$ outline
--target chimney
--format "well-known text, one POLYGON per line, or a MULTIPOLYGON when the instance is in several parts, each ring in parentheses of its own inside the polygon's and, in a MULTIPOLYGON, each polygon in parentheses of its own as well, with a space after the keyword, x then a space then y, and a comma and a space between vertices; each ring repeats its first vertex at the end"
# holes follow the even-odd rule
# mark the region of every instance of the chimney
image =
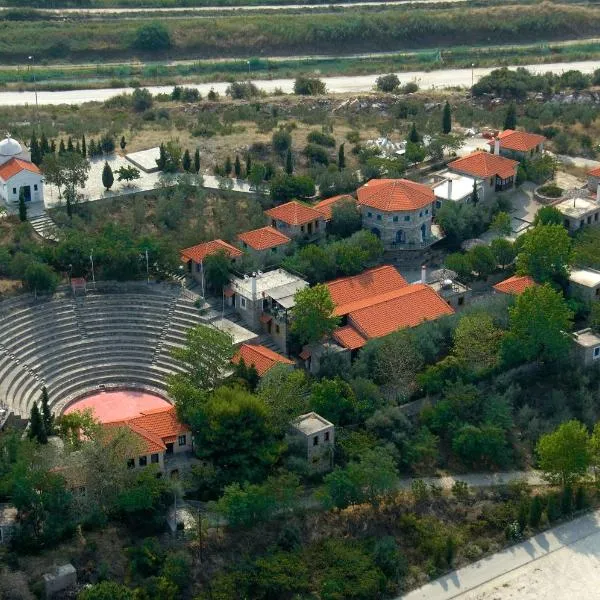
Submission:
POLYGON ((421 268, 421 283, 425 284, 426 282, 427 273, 427 269, 426 265, 422 265, 421 268))
POLYGON ((500 142, 499 138, 496 137, 494 140, 494 153, 495 155, 499 155, 500 151, 500 142))
POLYGON ((452 198, 452 185, 453 183, 452 179, 449 179, 448 182, 448 199, 451 200, 452 198))
POLYGON ((256 301, 257 289, 257 280, 256 273, 253 272, 251 278, 251 285, 252 301, 254 302, 256 301))

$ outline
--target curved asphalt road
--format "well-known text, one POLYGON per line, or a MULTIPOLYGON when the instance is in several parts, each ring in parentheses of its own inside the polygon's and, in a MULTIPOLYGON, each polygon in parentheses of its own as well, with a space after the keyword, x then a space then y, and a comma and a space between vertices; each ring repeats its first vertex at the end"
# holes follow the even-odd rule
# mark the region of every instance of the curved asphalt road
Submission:
MULTIPOLYGON (((397 74, 402 84, 415 80, 421 88, 430 88, 441 89, 453 87, 471 87, 472 79, 477 80, 490 72, 493 68, 478 68, 473 70, 469 69, 450 69, 446 70, 401 72, 397 74)), ((133 88, 110 88, 106 89, 87 89, 63 91, 38 91, 38 104, 43 105, 78 104, 95 101, 101 102, 117 95, 131 92, 133 88)), ((378 74, 364 76, 324 77, 328 93, 348 93, 367 92, 373 90, 378 74)), ((544 73, 549 71, 559 73, 573 69, 591 74, 599 65, 594 61, 580 61, 580 62, 519 65, 535 73, 544 73)), ((35 92, 26 92, 0 92, 0 106, 27 105, 35 104, 35 92)), ((279 88, 285 93, 292 93, 294 79, 275 79, 273 80, 254 80, 253 83, 260 89, 270 93, 279 88)), ((197 88, 204 97, 212 88, 223 95, 228 85, 227 81, 187 86, 197 88)), ((174 86, 151 86, 147 88, 154 94, 171 92, 174 86)))

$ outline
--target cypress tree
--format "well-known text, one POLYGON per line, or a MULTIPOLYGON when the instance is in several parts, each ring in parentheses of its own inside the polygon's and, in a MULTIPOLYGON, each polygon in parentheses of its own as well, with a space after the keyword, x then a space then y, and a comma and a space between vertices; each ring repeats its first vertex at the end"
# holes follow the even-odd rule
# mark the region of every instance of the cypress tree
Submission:
POLYGON ((81 149, 79 140, 77 140, 75 147, 75 151, 77 154, 81 154, 81 149))
POLYGON ((504 129, 515 129, 517 122, 516 106, 514 102, 511 102, 508 107, 505 117, 504 124, 504 129))
POLYGON ((182 166, 185 172, 190 172, 191 168, 191 157, 188 149, 186 149, 183 155, 182 162, 182 166))
POLYGON ((90 140, 89 149, 89 157, 92 158, 95 156, 96 152, 96 144, 94 139, 93 138, 90 140))
POLYGON ((285 168, 286 172, 289 176, 293 174, 293 159, 291 149, 288 148, 286 156, 286 164, 285 168))
POLYGON ((246 379, 249 385, 251 391, 255 391, 255 390, 258 385, 260 378, 257 370, 253 362, 246 370, 246 379))
POLYGON ((344 143, 342 143, 339 148, 338 155, 338 166, 339 170, 343 170, 345 167, 345 154, 344 143))
POLYGON ((42 132, 39 145, 40 149, 40 154, 42 158, 47 154, 50 153, 50 146, 46 137, 44 133, 42 132))
POLYGON ((420 137, 418 133, 416 128, 416 124, 413 122, 408 138, 410 142, 414 143, 418 143, 420 141, 420 137))
POLYGON ((252 158, 250 154, 249 153, 246 157, 246 173, 248 176, 252 168, 252 158))
POLYGON ((451 108, 448 101, 446 101, 443 111, 442 120, 442 132, 445 134, 450 134, 452 127, 452 121, 451 108))
POLYGON ((159 170, 163 171, 166 165, 166 150, 164 144, 165 143, 161 143, 159 149, 159 158, 156 160, 157 164, 159 170))
POLYGON ((41 394, 42 418, 45 429, 47 435, 52 435, 53 433, 54 425, 53 427, 54 418, 49 407, 49 399, 47 389, 44 385, 41 394))
POLYGON ((231 175, 232 169, 232 165, 231 158, 227 155, 224 166, 224 170, 225 174, 229 177, 231 175))
POLYGON ((67 146, 67 151, 70 152, 74 152, 74 148, 73 141, 71 136, 68 137, 67 146))
POLYGON ((122 136, 120 142, 120 147, 122 151, 124 151, 127 144, 124 136, 122 136))
POLYGON ((31 409, 30 420, 30 425, 29 434, 30 439, 34 439, 43 444, 47 444, 47 435, 45 429, 43 420, 36 402, 31 409))
POLYGON ((477 184, 478 183, 474 182, 472 195, 471 196, 471 201, 475 206, 479 202, 479 198, 478 193, 477 184))
POLYGON ((62 138, 61 138, 59 146, 59 152, 58 150, 59 155, 60 155, 64 154, 66 150, 64 142, 62 138))
POLYGON ((25 201, 24 188, 21 187, 19 193, 19 203, 18 208, 20 221, 23 222, 27 221, 27 206, 25 201))
POLYGON ((114 182, 114 176, 111 168, 107 161, 105 163, 102 174, 102 182, 107 191, 111 188, 114 182))
POLYGON ((55 154, 56 152, 56 143, 54 139, 52 139, 50 146, 50 153, 55 154))
POLYGON ((81 154, 85 159, 87 156, 87 148, 85 135, 82 136, 81 147, 81 154))
POLYGON ((241 163, 239 157, 240 156, 236 154, 236 156, 234 164, 234 170, 235 176, 238 180, 241 177, 242 171, 241 163))
POLYGON ((31 137, 30 146, 30 154, 31 162, 37 166, 41 165, 42 157, 40 147, 37 139, 34 132, 31 137))
POLYGON ((194 155, 194 169, 196 173, 199 173, 200 169, 200 153, 199 148, 196 148, 194 155))

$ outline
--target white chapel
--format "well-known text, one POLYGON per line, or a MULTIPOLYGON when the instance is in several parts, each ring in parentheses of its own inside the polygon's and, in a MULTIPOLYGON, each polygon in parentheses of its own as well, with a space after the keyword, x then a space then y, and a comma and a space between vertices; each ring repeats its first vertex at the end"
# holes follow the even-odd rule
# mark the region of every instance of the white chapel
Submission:
POLYGON ((43 202, 43 179, 40 169, 30 160, 30 153, 22 148, 21 144, 8 134, 0 143, 0 202, 8 207, 16 207, 19 202, 20 195, 22 191, 25 202, 43 202))

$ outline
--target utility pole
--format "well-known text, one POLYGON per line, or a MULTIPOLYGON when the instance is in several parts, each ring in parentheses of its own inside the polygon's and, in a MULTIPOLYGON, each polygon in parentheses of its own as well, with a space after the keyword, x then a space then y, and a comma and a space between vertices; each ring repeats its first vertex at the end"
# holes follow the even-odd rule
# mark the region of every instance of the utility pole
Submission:
POLYGON ((147 277, 147 281, 148 285, 150 283, 149 274, 149 262, 148 251, 146 248, 145 253, 146 263, 147 277))

